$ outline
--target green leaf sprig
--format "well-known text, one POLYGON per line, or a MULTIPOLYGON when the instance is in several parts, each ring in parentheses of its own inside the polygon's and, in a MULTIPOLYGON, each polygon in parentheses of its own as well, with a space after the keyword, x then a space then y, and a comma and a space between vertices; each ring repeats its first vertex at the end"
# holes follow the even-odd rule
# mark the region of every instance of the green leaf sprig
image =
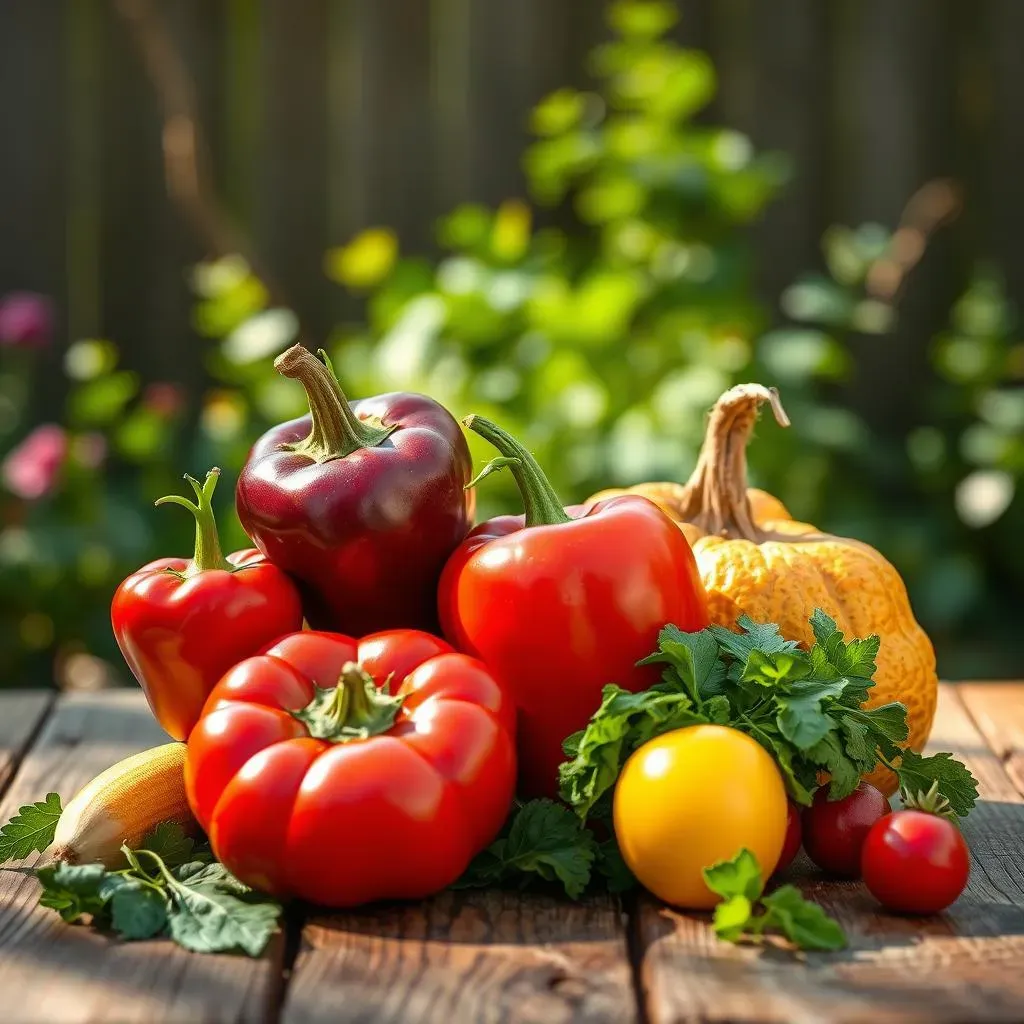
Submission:
POLYGON ((854 791, 862 776, 881 763, 895 771, 901 787, 914 791, 926 789, 934 782, 957 816, 966 815, 977 800, 977 783, 967 768, 947 753, 926 757, 898 746, 908 735, 906 706, 895 702, 870 709, 862 707, 872 687, 880 641, 877 636, 847 641, 832 619, 819 609, 809 618, 816 642, 807 652, 782 636, 777 625, 755 623, 744 615, 738 622, 738 634, 717 625, 689 634, 669 625, 660 632, 658 650, 641 663, 663 665, 660 682, 636 695, 614 685, 604 688, 602 703, 586 728, 566 741, 567 762, 561 768, 561 796, 583 820, 606 814, 607 802, 624 763, 635 750, 654 737, 683 726, 701 723, 725 724, 751 735, 775 758, 794 802, 809 805, 821 772, 829 774, 829 799, 839 799, 854 791))
MULTIPOLYGON (((253 891, 213 859, 207 846, 198 846, 176 822, 164 822, 157 826, 136 850, 122 845, 126 868, 111 870, 100 864, 71 865, 60 861, 27 870, 41 883, 40 905, 56 911, 69 924, 89 917, 93 926, 130 941, 167 935, 182 947, 197 952, 240 952, 259 957, 277 928, 283 907, 275 900, 253 891)), ((51 844, 61 810, 58 795, 50 793, 44 801, 21 808, 18 815, 0 830, 0 861, 22 859, 33 852, 43 852, 51 844)))
POLYGON ((744 848, 732 860, 720 862, 703 870, 705 884, 723 900, 715 908, 713 922, 715 933, 725 941, 758 940, 767 932, 779 932, 801 950, 836 950, 844 948, 847 940, 839 923, 825 913, 820 906, 803 898, 794 885, 781 885, 765 896, 762 871, 753 853, 744 848))

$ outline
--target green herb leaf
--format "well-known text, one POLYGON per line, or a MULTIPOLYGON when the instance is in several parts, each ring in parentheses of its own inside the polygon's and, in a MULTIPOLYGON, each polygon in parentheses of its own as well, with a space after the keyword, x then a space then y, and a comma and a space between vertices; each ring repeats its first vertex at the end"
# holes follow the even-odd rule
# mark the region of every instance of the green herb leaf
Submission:
POLYGON ((865 724, 870 730, 878 745, 892 747, 907 740, 909 732, 906 707, 902 703, 894 702, 870 709, 856 708, 843 710, 843 718, 865 724))
POLYGON ((221 864, 217 862, 191 861, 172 870, 172 875, 179 881, 190 884, 197 883, 204 883, 213 884, 236 895, 243 895, 253 891, 249 886, 239 880, 221 864))
POLYGON ((691 633, 683 632, 672 624, 661 629, 658 638, 658 650, 637 664, 644 665, 663 663, 674 667, 680 681, 697 707, 703 699, 722 693, 727 671, 719 656, 719 644, 707 630, 691 633))
POLYGON ((172 903, 168 918, 169 933, 179 945, 196 952, 219 952, 240 950, 253 957, 260 956, 272 936, 278 929, 278 920, 282 909, 279 904, 266 898, 254 901, 228 893, 215 884, 204 882, 186 884, 176 881, 169 888, 172 903))
POLYGON ((104 909, 110 895, 102 888, 108 872, 102 864, 70 865, 63 862, 36 868, 35 875, 43 887, 39 902, 42 906, 56 910, 65 921, 71 923, 86 915, 99 915, 104 909))
POLYGON ((143 840, 140 848, 158 854, 168 867, 173 867, 186 863, 192 858, 195 847, 195 841, 188 836, 180 823, 173 821, 166 821, 157 825, 143 840))
POLYGON ((475 859, 455 887, 466 888, 506 884, 527 884, 534 879, 561 883, 571 898, 578 899, 588 884, 597 854, 597 844, 592 834, 584 828, 571 810, 550 800, 540 799, 523 804, 515 811, 502 835, 475 859))
POLYGON ((591 719, 577 745, 576 757, 560 767, 560 794, 583 820, 591 817, 598 800, 613 787, 626 760, 639 746, 666 732, 707 720, 693 710, 690 698, 683 692, 669 693, 654 689, 635 694, 616 686, 604 687, 602 704, 591 719))
POLYGON ((876 634, 862 639, 852 639, 846 643, 843 633, 838 629, 835 621, 820 609, 816 609, 809 620, 816 642, 811 654, 812 662, 816 669, 816 677, 840 675, 858 677, 869 682, 877 670, 876 660, 880 646, 880 639, 876 634))
POLYGON ((858 765, 847 756, 835 733, 831 733, 826 736, 808 752, 809 758, 823 769, 829 772, 831 778, 829 792, 829 799, 836 800, 851 794, 859 784, 862 772, 858 765))
POLYGON ((43 801, 20 807, 18 813, 0 829, 0 863, 23 859, 35 852, 43 852, 51 845, 62 810, 59 794, 50 792, 43 801))
POLYGON ((127 879, 125 884, 117 889, 110 898, 111 928, 125 940, 144 940, 161 934, 167 925, 169 904, 164 891, 134 879, 127 879))
POLYGON ((765 687, 780 688, 805 677, 811 673, 810 664, 806 655, 800 651, 786 651, 771 653, 755 649, 749 654, 739 679, 740 682, 752 682, 765 687))
POLYGON ((636 878, 625 862, 615 838, 612 838, 598 844, 597 859, 595 865, 595 870, 604 880, 608 891, 614 894, 618 894, 632 890, 638 883, 636 878))
POLYGON ((823 712, 823 701, 840 697, 846 687, 846 679, 828 681, 814 681, 806 680, 795 682, 789 689, 789 694, 778 693, 774 699, 779 710, 777 721, 781 734, 800 750, 806 751, 818 743, 835 728, 835 722, 823 712))
POLYGON ((793 885, 784 885, 762 898, 762 902, 767 910, 762 930, 776 929, 801 949, 818 950, 837 950, 846 947, 846 937, 839 923, 827 915, 820 906, 803 898, 799 891, 793 885))
POLYGON ((714 907, 713 926, 716 934, 725 941, 736 942, 750 926, 753 918, 753 903, 747 896, 737 894, 721 902, 714 907))
POLYGON ((799 642, 783 638, 777 624, 758 624, 744 614, 738 620, 737 624, 743 632, 737 633, 718 625, 710 625, 707 630, 714 639, 718 642, 719 646, 743 666, 754 651, 764 654, 770 654, 799 650, 799 642))
POLYGON ((724 900, 715 907, 713 924, 716 934, 724 940, 735 942, 745 937, 756 938, 768 930, 778 930, 801 949, 829 950, 843 948, 847 942, 841 927, 817 905, 805 900, 793 885, 784 885, 767 895, 763 895, 763 877, 757 858, 745 847, 733 858, 704 869, 703 874, 706 885, 724 900), (758 905, 764 908, 764 913, 756 913, 758 905))
POLYGON ((903 752, 896 772, 901 788, 911 793, 927 792, 933 782, 937 783, 938 793, 948 801, 953 812, 959 816, 966 816, 974 806, 978 797, 977 781, 967 767, 960 762, 953 759, 951 753, 939 753, 925 757, 909 749, 903 752))
POLYGON ((749 849, 743 848, 730 860, 724 860, 702 870, 705 883, 711 891, 727 899, 737 896, 741 896, 752 902, 760 898, 764 885, 761 869, 755 856, 749 849))

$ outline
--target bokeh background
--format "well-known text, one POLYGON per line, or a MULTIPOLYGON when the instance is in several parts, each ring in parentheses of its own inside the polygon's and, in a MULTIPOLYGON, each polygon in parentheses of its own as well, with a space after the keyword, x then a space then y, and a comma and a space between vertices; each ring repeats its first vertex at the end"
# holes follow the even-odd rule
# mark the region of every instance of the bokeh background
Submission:
MULTIPOLYGON (((1024 606, 1024 342, 1016 305, 1024 291, 1024 5, 1018 0, 684 0, 678 3, 548 0, 1 0, 0 5, 0 646, 3 685, 99 686, 125 681, 106 619, 113 587, 146 559, 191 550, 189 517, 151 502, 216 463, 225 471, 218 498, 226 544, 242 545, 230 491, 249 444, 269 423, 303 412, 301 388, 274 375, 271 357, 298 338, 329 351, 350 396, 407 387, 500 420, 533 447, 567 502, 610 484, 686 477, 693 465, 708 407, 729 384, 748 379, 778 386, 793 424, 787 432, 765 419, 750 453, 753 481, 779 495, 797 517, 877 545, 901 569, 948 678, 1024 675, 1019 614, 1024 606)), ((515 492, 499 475, 481 487, 482 512, 516 508, 515 492)))

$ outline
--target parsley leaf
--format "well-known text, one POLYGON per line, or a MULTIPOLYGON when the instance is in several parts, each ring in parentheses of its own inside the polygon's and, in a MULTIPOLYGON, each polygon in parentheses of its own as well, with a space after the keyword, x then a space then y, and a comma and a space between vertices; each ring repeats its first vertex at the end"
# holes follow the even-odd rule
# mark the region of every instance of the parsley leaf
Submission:
POLYGON ((104 883, 108 873, 102 864, 70 865, 63 862, 38 868, 35 873, 43 888, 39 901, 40 905, 56 910, 65 921, 71 923, 86 915, 99 915, 103 911, 110 894, 104 890, 104 883))
POLYGON ((938 793, 947 800, 954 813, 960 816, 966 816, 976 803, 978 796, 977 781, 967 767, 960 762, 953 759, 951 753, 939 753, 925 757, 910 749, 901 752, 901 759, 896 769, 900 787, 910 793, 926 792, 933 782, 937 783, 938 793))
POLYGON ((537 799, 524 804, 517 808, 500 837, 476 857, 455 887, 468 888, 514 883, 524 885, 537 878, 550 882, 560 882, 571 899, 579 899, 589 882, 598 851, 598 845, 592 833, 585 828, 569 808, 548 799, 537 799))
POLYGON ((576 752, 575 758, 560 767, 560 795, 585 820, 592 816, 598 800, 613 787, 626 760, 639 746, 668 731, 708 720, 693 710, 690 698, 683 692, 665 692, 657 687, 635 694, 613 685, 604 688, 602 703, 577 742, 573 736, 576 752))
POLYGON ((631 890, 638 884, 636 878, 625 862, 615 839, 612 838, 598 844, 597 859, 595 863, 595 870, 604 880, 608 891, 614 894, 618 894, 631 890))
MULTIPOLYGON (((69 924, 89 916, 94 927, 111 931, 124 940, 138 940, 166 934, 184 947, 199 952, 239 950, 258 957, 276 930, 282 907, 274 900, 253 891, 213 860, 207 847, 199 848, 178 823, 166 822, 156 827, 138 850, 121 846, 128 867, 111 871, 101 864, 70 865, 60 862, 30 870, 41 884, 40 905, 57 911, 69 924)), ((40 806, 56 801, 55 794, 40 806)), ((566 808, 565 814, 576 821, 566 808)))
POLYGON ((767 895, 763 895, 764 884, 761 869, 753 853, 744 847, 732 860, 719 862, 702 871, 707 887, 724 899, 714 909, 713 927, 717 935, 725 941, 737 942, 745 937, 756 939, 769 929, 780 932, 800 949, 831 950, 843 948, 847 942, 841 926, 817 905, 804 899, 793 885, 784 885, 767 895), (757 912, 759 906, 764 910, 757 912))
POLYGON ((117 887, 110 898, 111 928, 124 940, 141 940, 155 937, 163 932, 167 924, 169 907, 167 896, 161 889, 144 883, 137 879, 121 878, 122 885, 117 887))
POLYGON ((820 906, 803 898, 798 889, 792 885, 784 885, 762 898, 761 902, 767 910, 761 930, 776 929, 801 949, 818 950, 837 950, 846 947, 846 937, 839 923, 827 915, 820 906))
POLYGON ((710 625, 706 630, 731 657, 745 666, 749 657, 755 650, 762 654, 774 654, 786 651, 793 651, 799 648, 798 641, 783 639, 777 624, 757 624, 746 615, 741 615, 737 623, 742 632, 737 633, 718 625, 710 625))
POLYGON ((820 609, 816 609, 809 620, 816 642, 811 652, 812 662, 817 674, 832 676, 841 675, 857 677, 870 681, 877 669, 876 660, 880 645, 880 639, 876 634, 862 639, 855 639, 845 642, 843 633, 838 629, 835 621, 820 609))
POLYGON ((165 821, 156 826, 143 840, 141 848, 159 855, 168 867, 174 867, 185 863, 191 859, 195 848, 195 841, 186 834, 182 825, 174 821, 165 821))
POLYGON ((775 699, 779 712, 777 721, 781 734, 800 750, 806 751, 818 743, 835 728, 835 723, 831 717, 823 713, 823 701, 841 696, 846 686, 845 678, 831 681, 800 680, 789 687, 789 693, 778 693, 775 699))
POLYGON ((0 829, 0 863, 24 859, 34 852, 43 852, 51 845, 62 810, 60 798, 57 793, 49 793, 43 801, 20 807, 18 813, 0 829))
POLYGON ((670 665, 675 669, 679 679, 696 706, 700 707, 702 700, 722 693, 726 675, 725 667, 719 657, 719 645, 713 636, 706 631, 686 633, 669 624, 658 633, 658 651, 637 663, 643 665, 663 663, 670 665))
POLYGON ((702 871, 705 883, 711 891, 725 898, 742 895, 752 902, 757 900, 763 891, 764 883, 760 866, 755 856, 750 850, 743 848, 730 860, 718 862, 702 871))
POLYGON ((808 756, 818 765, 829 773, 831 778, 828 798, 835 800, 848 796, 857 788, 863 771, 844 751, 835 733, 829 733, 808 752, 808 756))

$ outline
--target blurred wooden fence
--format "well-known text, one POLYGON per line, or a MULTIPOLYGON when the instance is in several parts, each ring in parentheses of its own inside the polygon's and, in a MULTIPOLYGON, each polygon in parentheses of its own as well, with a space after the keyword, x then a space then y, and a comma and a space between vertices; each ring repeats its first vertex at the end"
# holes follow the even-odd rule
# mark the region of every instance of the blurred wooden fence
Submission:
MULTIPOLYGON (((529 106, 558 84, 585 84, 584 54, 603 33, 603 0, 154 0, 191 73, 218 189, 260 256, 315 333, 324 333, 344 308, 345 297, 321 275, 322 252, 368 224, 393 224, 409 249, 428 249, 434 218, 460 200, 498 201, 523 190, 518 162, 529 106)), ((798 178, 756 232, 765 296, 774 296, 799 271, 820 264, 819 237, 828 223, 876 219, 894 225, 907 198, 930 177, 951 175, 965 185, 965 214, 929 252, 907 296, 896 370, 891 345, 864 342, 863 400, 898 426, 906 388, 922 370, 927 334, 939 324, 974 255, 1001 262, 1014 295, 1024 295, 1024 0, 681 0, 680 39, 711 52, 722 83, 710 117, 746 131, 758 146, 784 149, 795 157, 798 178)), ((205 248, 167 196, 162 163, 160 106, 116 0, 0 0, 0 292, 23 287, 53 294, 61 307, 60 341, 91 334, 113 337, 145 377, 181 380, 195 390, 202 385, 201 348, 188 329, 190 297, 184 270, 205 248)), ((39 383, 40 410, 53 414, 63 386, 55 379, 39 383)))

